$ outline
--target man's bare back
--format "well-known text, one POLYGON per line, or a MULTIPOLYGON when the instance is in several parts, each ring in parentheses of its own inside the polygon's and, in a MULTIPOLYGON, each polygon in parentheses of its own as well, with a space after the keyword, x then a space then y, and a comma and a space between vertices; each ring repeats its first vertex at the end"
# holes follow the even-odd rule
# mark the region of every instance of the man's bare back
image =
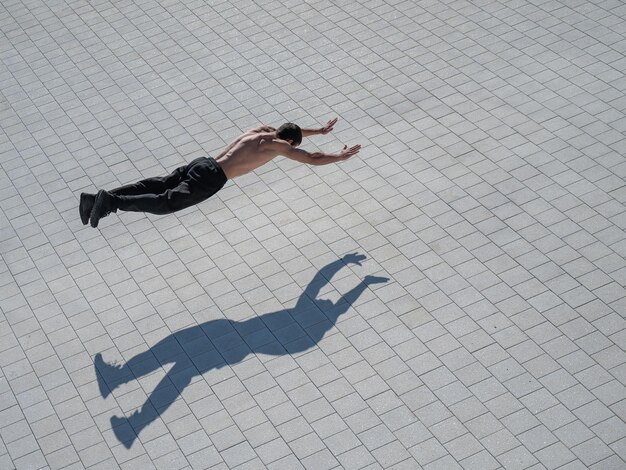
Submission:
POLYGON ((252 171, 268 162, 278 155, 275 151, 272 151, 272 146, 267 144, 272 142, 276 137, 273 133, 245 133, 238 138, 217 157, 216 161, 220 166, 229 180, 252 171))
POLYGON ((245 174, 263 165, 277 156, 281 155, 299 162, 314 165, 324 165, 345 160, 357 154, 362 146, 358 145, 349 148, 345 147, 338 153, 309 152, 297 148, 303 138, 318 134, 326 134, 332 130, 338 119, 332 119, 324 127, 317 129, 303 129, 292 123, 285 123, 277 129, 269 126, 260 126, 241 135, 223 150, 216 158, 200 157, 187 164, 176 169, 169 175, 162 177, 154 177, 107 191, 102 189, 96 194, 81 193, 79 212, 83 224, 90 222, 93 227, 97 227, 100 219, 117 210, 166 214, 178 211, 199 203, 213 195, 223 187, 228 180, 245 174))
MULTIPOLYGON (((345 160, 357 154, 360 149, 360 144, 349 149, 345 146, 342 151, 336 154, 330 154, 318 152, 309 152, 295 148, 300 144, 289 140, 278 138, 279 131, 267 126, 263 126, 251 130, 241 135, 227 147, 215 158, 229 180, 247 173, 265 164, 277 156, 281 155, 300 162, 315 165, 334 163, 345 160)), ((318 130, 310 129, 301 129, 303 136, 329 133, 337 119, 328 122, 326 126, 318 130)))

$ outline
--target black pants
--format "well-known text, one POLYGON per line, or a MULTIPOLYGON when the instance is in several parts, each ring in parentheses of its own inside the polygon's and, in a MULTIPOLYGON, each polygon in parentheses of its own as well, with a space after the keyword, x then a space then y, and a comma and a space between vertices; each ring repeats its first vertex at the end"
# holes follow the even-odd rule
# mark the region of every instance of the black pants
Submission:
POLYGON ((227 177, 213 158, 201 157, 184 166, 179 167, 167 176, 150 178, 109 191, 115 198, 115 208, 126 211, 145 212, 156 214, 169 214, 186 208, 204 201, 222 188, 227 181, 227 177))

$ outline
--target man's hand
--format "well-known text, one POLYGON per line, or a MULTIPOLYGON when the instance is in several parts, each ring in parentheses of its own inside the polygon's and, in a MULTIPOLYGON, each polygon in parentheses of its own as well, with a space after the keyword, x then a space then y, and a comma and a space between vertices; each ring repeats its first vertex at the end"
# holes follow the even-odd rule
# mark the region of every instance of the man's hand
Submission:
POLYGON ((344 147, 340 153, 339 156, 343 159, 347 159, 355 155, 359 152, 361 148, 361 144, 359 144, 349 148, 348 149, 347 145, 344 145, 344 147))
POLYGON ((332 131, 334 126, 337 122, 339 118, 335 118, 333 119, 328 121, 326 125, 320 129, 320 133, 324 135, 327 134, 332 131))

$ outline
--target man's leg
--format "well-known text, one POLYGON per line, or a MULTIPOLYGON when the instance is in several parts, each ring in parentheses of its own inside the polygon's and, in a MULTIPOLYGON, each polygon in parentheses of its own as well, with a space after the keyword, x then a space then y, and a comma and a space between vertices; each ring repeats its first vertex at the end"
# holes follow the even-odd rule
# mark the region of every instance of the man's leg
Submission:
MULTIPOLYGON (((187 166, 181 166, 167 176, 147 178, 138 182, 126 185, 110 190, 109 193, 117 195, 160 194, 169 189, 174 188, 184 179, 187 166)), ((88 223, 96 198, 96 194, 81 193, 80 197, 79 212, 83 226, 88 223)))
POLYGON ((114 202, 117 208, 125 211, 142 212, 146 212, 159 215, 169 214, 196 204, 206 199, 205 193, 194 187, 187 181, 183 181, 175 187, 158 194, 114 195, 114 202))
POLYGON ((175 187, 166 190, 159 194, 116 195, 103 190, 99 191, 90 216, 92 227, 96 228, 101 218, 118 209, 127 211, 146 212, 160 215, 172 213, 199 203, 211 196, 221 189, 227 181, 226 175, 213 159, 202 157, 193 161, 183 169, 183 180, 175 187))
POLYGON ((184 179, 186 166, 181 166, 168 175, 159 177, 152 177, 130 184, 126 185, 110 190, 109 193, 117 196, 122 195, 160 194, 179 185, 184 179))
POLYGON ((169 214, 181 210, 199 203, 208 198, 211 194, 194 185, 190 185, 189 181, 184 181, 174 188, 168 189, 160 194, 113 195, 103 190, 99 192, 91 214, 91 225, 96 228, 101 218, 118 209, 126 211, 139 212, 145 212, 160 215, 169 214))

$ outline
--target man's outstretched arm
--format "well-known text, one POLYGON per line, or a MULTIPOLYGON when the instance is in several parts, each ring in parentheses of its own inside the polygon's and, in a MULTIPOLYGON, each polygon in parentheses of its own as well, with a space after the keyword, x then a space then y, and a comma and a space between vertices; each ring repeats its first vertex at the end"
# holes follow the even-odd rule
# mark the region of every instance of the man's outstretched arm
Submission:
POLYGON ((327 134, 332 131, 334 126, 337 122, 339 118, 335 118, 328 121, 326 125, 320 128, 311 128, 309 129, 301 128, 303 138, 304 137, 309 137, 315 135, 323 135, 327 134))
POLYGON ((340 162, 348 159, 357 154, 361 150, 361 145, 356 145, 349 148, 346 146, 338 153, 334 154, 319 152, 310 152, 293 147, 287 143, 284 144, 275 142, 276 148, 276 153, 296 161, 312 165, 323 165, 340 162))

